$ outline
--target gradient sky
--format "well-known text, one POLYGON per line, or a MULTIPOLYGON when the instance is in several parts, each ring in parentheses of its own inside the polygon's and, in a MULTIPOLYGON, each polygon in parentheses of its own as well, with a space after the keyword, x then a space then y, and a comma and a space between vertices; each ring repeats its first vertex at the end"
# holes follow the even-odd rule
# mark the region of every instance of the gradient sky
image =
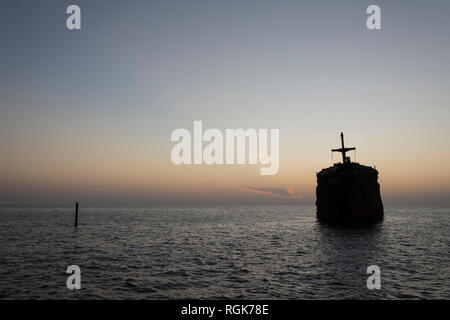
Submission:
POLYGON ((315 200, 316 172, 333 164, 330 149, 339 146, 339 132, 344 131, 348 146, 356 146, 356 161, 379 169, 382 196, 385 204, 450 204, 450 1, 443 1, 194 1, 40 1, 0 0, 0 205, 71 205, 75 200, 94 205, 297 203, 313 204, 315 200), (276 176, 259 176, 259 166, 174 166, 170 160, 170 132, 179 127, 193 131, 193 120, 202 120, 205 128, 280 128, 280 170, 276 176), (75 2, 82 9, 82 31, 66 30, 66 7, 75 2), (366 8, 370 3, 381 6, 382 30, 370 31, 366 28, 366 8))

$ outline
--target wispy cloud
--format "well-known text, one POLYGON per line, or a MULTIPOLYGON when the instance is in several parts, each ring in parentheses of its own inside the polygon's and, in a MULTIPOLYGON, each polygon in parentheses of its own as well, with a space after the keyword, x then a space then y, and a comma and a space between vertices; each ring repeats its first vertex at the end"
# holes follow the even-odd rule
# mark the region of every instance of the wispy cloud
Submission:
POLYGON ((261 188, 249 187, 244 187, 242 188, 244 191, 256 193, 265 194, 273 196, 285 198, 289 198, 302 199, 303 197, 302 195, 298 194, 295 193, 293 189, 280 188, 272 187, 261 188))

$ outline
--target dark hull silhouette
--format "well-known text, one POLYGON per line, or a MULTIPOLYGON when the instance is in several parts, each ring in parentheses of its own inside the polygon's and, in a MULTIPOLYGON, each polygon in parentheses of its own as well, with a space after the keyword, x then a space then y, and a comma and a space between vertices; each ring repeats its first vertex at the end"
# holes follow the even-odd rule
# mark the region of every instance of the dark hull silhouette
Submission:
POLYGON ((339 163, 329 168, 324 169, 317 173, 316 203, 317 211, 317 218, 322 222, 334 224, 373 224, 383 220, 384 212, 380 192, 380 186, 378 182, 378 171, 374 168, 351 162, 346 163, 339 163))

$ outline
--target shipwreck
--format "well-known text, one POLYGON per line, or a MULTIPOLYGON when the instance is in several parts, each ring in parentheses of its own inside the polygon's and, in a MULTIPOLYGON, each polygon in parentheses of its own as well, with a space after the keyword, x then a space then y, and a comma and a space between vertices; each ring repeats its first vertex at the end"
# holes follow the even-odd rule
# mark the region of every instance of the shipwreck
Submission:
POLYGON ((384 211, 380 191, 380 186, 378 182, 378 171, 373 167, 365 166, 355 162, 351 162, 350 157, 347 157, 345 153, 357 149, 353 147, 348 148, 344 146, 344 136, 341 132, 341 148, 337 149, 332 149, 332 152, 338 152, 342 154, 342 163, 336 163, 331 167, 323 169, 317 173, 316 204, 317 212, 316 210, 317 218, 322 222, 333 224, 373 224, 382 220, 384 216, 384 211))

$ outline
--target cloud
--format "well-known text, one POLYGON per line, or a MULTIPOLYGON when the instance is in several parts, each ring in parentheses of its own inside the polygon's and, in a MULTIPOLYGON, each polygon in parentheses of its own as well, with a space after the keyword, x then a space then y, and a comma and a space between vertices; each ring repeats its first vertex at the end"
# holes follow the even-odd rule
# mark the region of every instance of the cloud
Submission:
POLYGON ((294 194, 294 190, 290 189, 271 187, 264 188, 246 187, 241 188, 245 191, 250 192, 264 194, 270 195, 278 197, 289 198, 293 198, 300 199, 304 197, 299 194, 294 194))

